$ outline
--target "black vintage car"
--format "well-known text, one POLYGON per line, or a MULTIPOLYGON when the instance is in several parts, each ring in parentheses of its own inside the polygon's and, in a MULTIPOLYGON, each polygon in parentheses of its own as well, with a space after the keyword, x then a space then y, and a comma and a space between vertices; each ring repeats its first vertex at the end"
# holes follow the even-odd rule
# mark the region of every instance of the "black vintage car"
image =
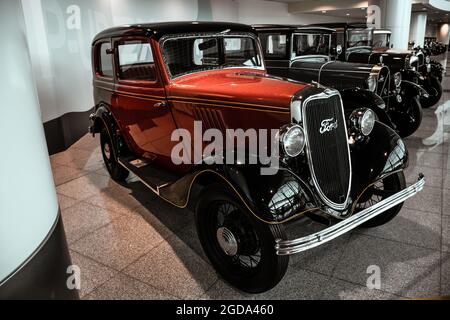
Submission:
POLYGON ((375 29, 364 24, 353 24, 339 23, 337 24, 320 24, 323 26, 335 28, 337 32, 333 46, 341 45, 343 49, 338 58, 342 61, 366 63, 378 63, 382 61, 386 66, 388 66, 393 74, 400 72, 404 81, 417 84, 425 90, 428 94, 421 94, 420 102, 423 108, 428 108, 438 103, 442 95, 442 85, 435 75, 428 72, 426 67, 422 68, 427 59, 422 55, 416 55, 413 51, 392 49, 389 42, 386 47, 375 47, 373 43, 383 37, 383 32, 378 31, 376 34, 375 29))
POLYGON ((341 48, 332 48, 332 39, 336 37, 335 29, 310 26, 262 25, 255 25, 261 41, 266 61, 266 66, 269 73, 275 75, 305 82, 315 81, 325 86, 332 87, 339 90, 342 96, 345 107, 348 113, 362 105, 371 108, 377 115, 380 121, 397 130, 403 138, 414 133, 421 124, 422 116, 422 109, 419 101, 418 86, 402 81, 400 73, 392 75, 388 67, 381 64, 369 64, 345 62, 336 60, 336 56, 340 53, 341 48))

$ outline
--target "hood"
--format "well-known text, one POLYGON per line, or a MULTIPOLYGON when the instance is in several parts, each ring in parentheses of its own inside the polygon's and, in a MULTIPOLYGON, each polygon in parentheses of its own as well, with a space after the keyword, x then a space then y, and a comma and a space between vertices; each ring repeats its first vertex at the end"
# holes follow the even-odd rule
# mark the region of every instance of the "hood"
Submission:
POLYGON ((387 48, 374 48, 373 51, 375 53, 384 53, 396 55, 405 55, 407 56, 412 54, 412 52, 408 50, 393 49, 387 48))
POLYGON ((211 100, 227 104, 232 104, 236 103, 241 105, 258 106, 268 106, 289 111, 291 99, 296 93, 309 85, 295 81, 285 79, 267 75, 266 71, 260 70, 251 70, 243 68, 239 69, 213 70, 201 72, 183 76, 172 80, 167 88, 167 94, 169 98, 179 98, 197 100, 211 100))

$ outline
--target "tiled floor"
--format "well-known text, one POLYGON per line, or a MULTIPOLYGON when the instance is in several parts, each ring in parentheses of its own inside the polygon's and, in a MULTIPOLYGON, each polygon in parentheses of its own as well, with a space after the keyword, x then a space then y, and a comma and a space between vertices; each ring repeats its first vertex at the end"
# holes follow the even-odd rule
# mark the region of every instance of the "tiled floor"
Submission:
MULTIPOLYGON (((103 166, 98 140, 87 135, 65 152, 51 157, 55 181, 73 262, 80 266, 82 274, 81 297, 85 299, 331 299, 389 299, 431 297, 450 294, 450 90, 447 91, 437 109, 424 110, 424 120, 420 130, 405 141, 410 149, 410 166, 406 172, 408 182, 413 182, 421 171, 427 176, 427 186, 421 194, 408 202, 398 217, 390 223, 377 229, 356 231, 328 244, 291 258, 290 268, 283 281, 273 290, 261 295, 252 296, 238 292, 220 280, 204 255, 197 239, 192 211, 177 209, 156 197, 140 183, 131 179, 126 187, 111 181, 103 166), (374 264, 381 269, 381 290, 369 290, 366 285, 369 275, 366 270, 374 264)), ((444 79, 444 89, 450 89, 449 77, 444 79)), ((315 229, 312 223, 303 227, 315 229)))

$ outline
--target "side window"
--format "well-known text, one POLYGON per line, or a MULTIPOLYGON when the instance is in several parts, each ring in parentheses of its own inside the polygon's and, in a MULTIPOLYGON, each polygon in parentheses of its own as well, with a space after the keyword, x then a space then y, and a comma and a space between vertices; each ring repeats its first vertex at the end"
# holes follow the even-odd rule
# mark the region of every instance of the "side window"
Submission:
POLYGON ((150 44, 146 42, 136 41, 126 41, 118 44, 118 52, 119 74, 120 79, 127 80, 140 80, 155 81, 156 79, 155 66, 152 52, 150 44))
POLYGON ((98 72, 101 76, 114 78, 114 75, 113 70, 112 55, 107 53, 107 51, 111 49, 111 44, 108 42, 104 42, 106 43, 101 43, 98 47, 98 57, 99 59, 97 68, 98 72))
POLYGON ((262 34, 260 37, 262 46, 264 53, 265 57, 270 58, 283 58, 286 56, 287 44, 287 40, 286 35, 282 34, 262 34))

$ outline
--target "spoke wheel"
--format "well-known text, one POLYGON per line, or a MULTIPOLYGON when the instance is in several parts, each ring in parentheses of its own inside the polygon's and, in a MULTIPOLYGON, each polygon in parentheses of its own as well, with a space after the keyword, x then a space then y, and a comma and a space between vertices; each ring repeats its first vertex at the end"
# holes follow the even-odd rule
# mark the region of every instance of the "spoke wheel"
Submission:
MULTIPOLYGON (((355 213, 359 212, 365 209, 373 206, 383 200, 397 193, 406 188, 406 183, 403 171, 389 176, 371 186, 360 199, 355 209, 355 213)), ((383 225, 395 218, 400 211, 404 203, 401 203, 365 223, 360 227, 365 228, 371 228, 383 225)))
POLYGON ((276 239, 286 239, 283 228, 277 225, 270 225, 260 221, 237 199, 235 194, 224 185, 214 184, 205 188, 201 194, 196 211, 196 222, 198 235, 203 248, 210 261, 222 278, 238 289, 251 293, 260 293, 271 289, 279 283, 286 272, 289 260, 287 256, 277 256, 275 250, 276 239))

